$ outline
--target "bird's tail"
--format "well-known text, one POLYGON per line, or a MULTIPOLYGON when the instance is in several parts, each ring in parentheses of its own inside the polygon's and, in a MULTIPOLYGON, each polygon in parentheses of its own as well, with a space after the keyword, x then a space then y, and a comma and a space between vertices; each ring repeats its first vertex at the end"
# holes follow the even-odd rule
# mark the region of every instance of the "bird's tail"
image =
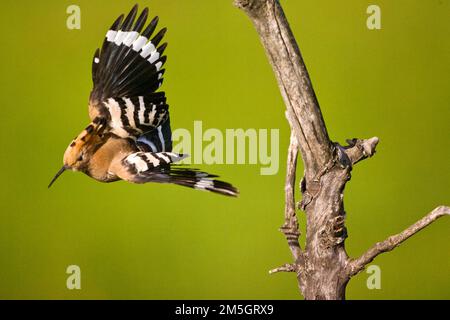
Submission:
POLYGON ((238 189, 231 184, 220 180, 215 180, 218 176, 196 170, 197 169, 185 168, 176 166, 172 166, 168 169, 164 170, 159 174, 151 173, 153 182, 170 183, 191 188, 198 190, 207 191, 227 196, 236 197, 239 193, 238 189))

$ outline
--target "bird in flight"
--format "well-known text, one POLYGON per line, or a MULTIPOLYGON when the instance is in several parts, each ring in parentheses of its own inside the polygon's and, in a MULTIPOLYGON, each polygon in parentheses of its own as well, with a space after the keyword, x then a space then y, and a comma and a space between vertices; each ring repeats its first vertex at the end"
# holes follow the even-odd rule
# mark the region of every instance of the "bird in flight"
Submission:
POLYGON ((122 15, 115 21, 107 33, 101 49, 96 50, 92 65, 93 88, 89 100, 89 115, 91 122, 70 144, 64 153, 63 166, 49 184, 49 188, 65 170, 80 171, 101 182, 111 182, 123 180, 135 183, 145 183, 150 182, 175 184, 200 190, 209 191, 228 196, 237 196, 238 190, 229 183, 217 180, 215 175, 184 167, 176 164, 188 155, 172 153, 172 139, 168 106, 164 92, 158 90, 163 81, 166 43, 160 44, 167 29, 162 29, 154 35, 158 22, 158 17, 153 18, 147 25, 148 11, 146 7, 137 18, 138 8, 136 4, 126 17, 122 15))

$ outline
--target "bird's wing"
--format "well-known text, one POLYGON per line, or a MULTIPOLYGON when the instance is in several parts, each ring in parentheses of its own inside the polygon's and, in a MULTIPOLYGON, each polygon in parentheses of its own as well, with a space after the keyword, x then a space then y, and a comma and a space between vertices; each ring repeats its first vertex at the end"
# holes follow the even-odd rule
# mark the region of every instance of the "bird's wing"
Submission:
POLYGON ((92 120, 99 116, 107 119, 111 132, 123 138, 130 137, 135 138, 158 127, 169 118, 168 107, 164 92, 156 92, 162 83, 164 71, 162 67, 167 57, 162 55, 168 43, 159 45, 165 33, 165 28, 152 37, 158 22, 158 17, 153 18, 149 24, 145 27, 148 15, 148 8, 144 9, 136 20, 138 8, 136 4, 124 20, 122 15, 117 19, 107 33, 101 49, 97 49, 94 56, 92 67, 92 75, 94 86, 90 96, 89 113, 92 120))
POLYGON ((193 169, 170 165, 176 162, 180 161, 188 155, 184 155, 168 152, 160 152, 156 153, 150 152, 136 152, 128 155, 120 161, 116 162, 110 170, 121 179, 135 183, 145 183, 149 182, 164 183, 170 183, 188 187, 199 190, 208 191, 228 196, 237 196, 238 190, 230 184, 219 180, 214 180, 218 176, 213 175, 193 169))

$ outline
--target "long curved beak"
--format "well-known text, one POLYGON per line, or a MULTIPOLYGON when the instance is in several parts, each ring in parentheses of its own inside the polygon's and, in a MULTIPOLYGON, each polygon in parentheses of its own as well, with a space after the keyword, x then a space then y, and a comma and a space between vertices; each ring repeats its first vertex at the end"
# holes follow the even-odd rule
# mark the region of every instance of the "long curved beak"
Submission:
POLYGON ((52 185, 63 172, 68 169, 66 166, 63 166, 56 174, 48 186, 49 189, 52 185))

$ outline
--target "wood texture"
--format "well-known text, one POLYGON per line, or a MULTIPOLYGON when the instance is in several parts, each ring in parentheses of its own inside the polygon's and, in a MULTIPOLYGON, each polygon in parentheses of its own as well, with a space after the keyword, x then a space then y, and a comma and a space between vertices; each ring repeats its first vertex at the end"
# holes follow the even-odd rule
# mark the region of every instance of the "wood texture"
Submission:
POLYGON ((343 202, 345 185, 350 179, 353 166, 359 162, 374 155, 379 138, 347 140, 347 145, 343 146, 330 140, 320 108, 308 72, 293 34, 280 4, 278 0, 235 0, 235 5, 246 13, 255 27, 276 77, 286 108, 286 113, 291 129, 291 138, 288 154, 285 194, 285 221, 281 229, 287 240, 294 262, 285 264, 269 272, 296 272, 299 288, 305 299, 345 299, 345 289, 351 277, 359 272, 379 254, 393 249, 399 244, 449 211, 449 207, 439 207, 427 216, 403 232, 375 245, 359 258, 354 260, 347 255, 345 248, 347 233, 345 225, 345 212, 343 202), (300 184, 302 199, 299 205, 306 215, 306 244, 304 249, 300 248, 299 239, 300 232, 296 215, 295 184, 298 150, 304 163, 304 176, 300 184))

